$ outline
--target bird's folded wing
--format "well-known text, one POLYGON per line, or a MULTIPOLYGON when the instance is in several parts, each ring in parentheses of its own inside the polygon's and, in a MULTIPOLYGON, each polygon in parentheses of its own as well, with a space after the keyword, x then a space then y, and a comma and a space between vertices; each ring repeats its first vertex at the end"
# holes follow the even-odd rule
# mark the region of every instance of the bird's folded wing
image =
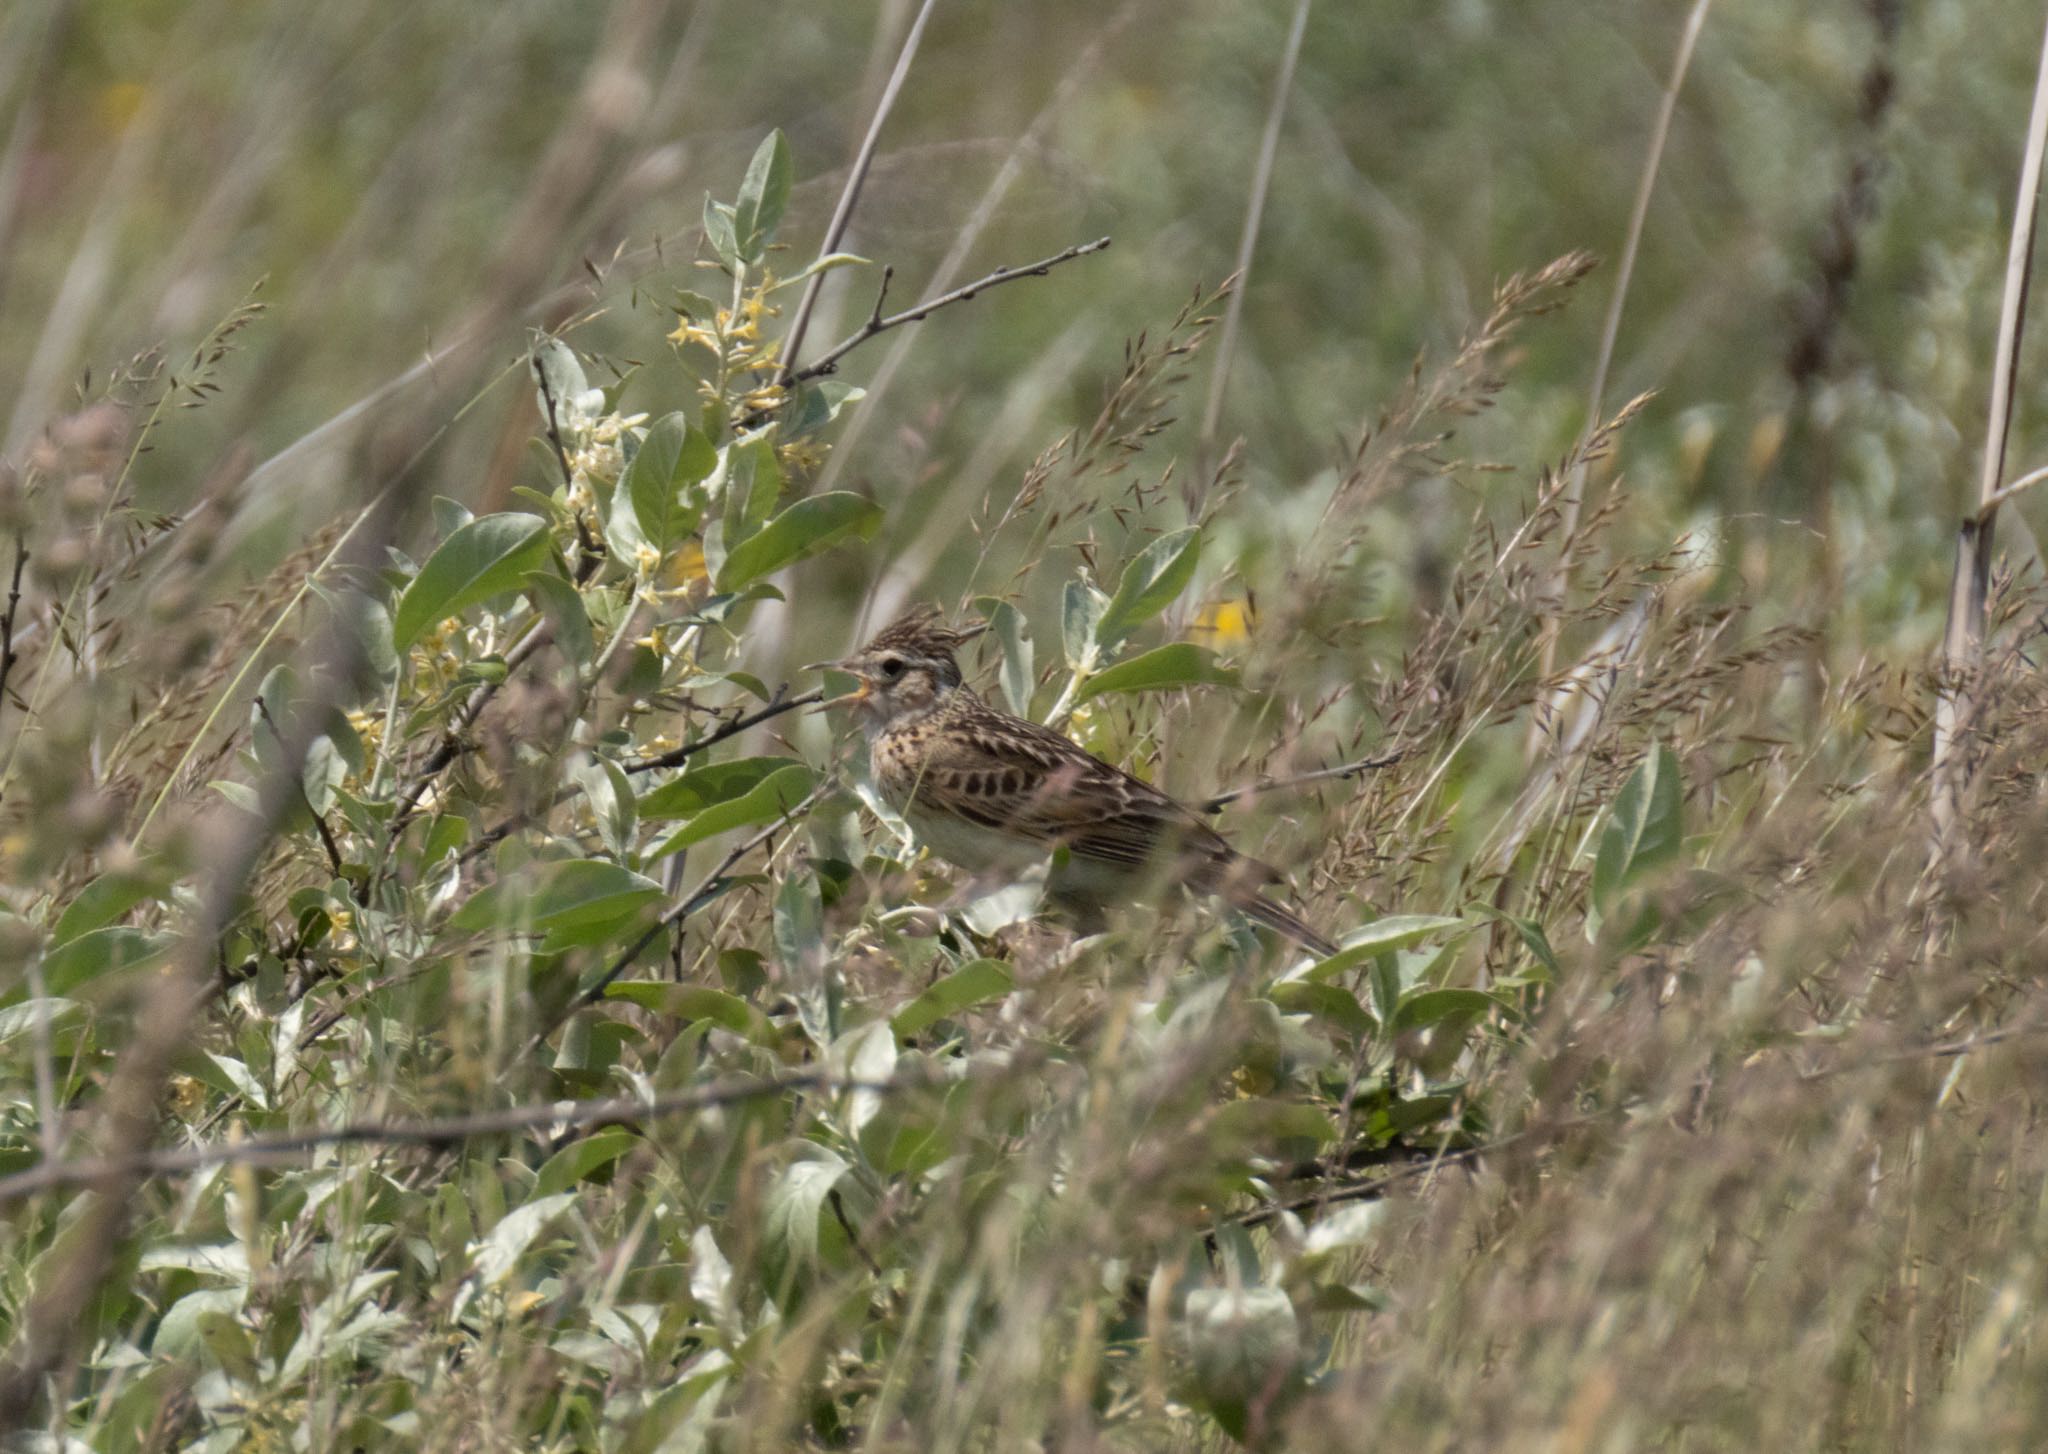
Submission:
POLYGON ((1154 788, 1095 757, 1065 737, 1037 725, 1005 722, 1000 731, 971 731, 957 735, 926 773, 943 779, 933 783, 949 803, 984 822, 1052 846, 1063 844, 1078 857, 1140 867, 1170 852, 1208 861, 1233 857, 1228 845, 1190 810, 1154 788))

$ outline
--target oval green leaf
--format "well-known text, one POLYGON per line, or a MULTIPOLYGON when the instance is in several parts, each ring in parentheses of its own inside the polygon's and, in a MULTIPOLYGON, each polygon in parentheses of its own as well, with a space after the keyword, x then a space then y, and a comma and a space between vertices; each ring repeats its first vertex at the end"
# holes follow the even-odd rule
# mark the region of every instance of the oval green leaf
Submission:
POLYGON ((806 765, 793 762, 766 777, 741 797, 709 807, 681 825, 650 852, 649 859, 656 859, 731 829, 767 822, 791 810, 812 788, 812 773, 806 765))
POLYGON ((627 1154, 640 1139, 635 1133, 623 1127, 610 1127, 595 1132, 572 1143, 548 1159, 537 1174, 533 1193, 537 1197, 554 1195, 566 1191, 627 1154))
POLYGON ((1088 679, 1076 696, 1077 703, 1110 693, 1162 690, 1202 684, 1237 686, 1240 680, 1236 671, 1219 666, 1206 649, 1187 643, 1174 643, 1149 651, 1108 668, 1088 679))
POLYGON ((547 555, 546 523, 538 516, 504 512, 472 520, 447 537, 401 594, 393 614, 393 642, 399 652, 407 650, 431 625, 487 598, 522 586, 525 573, 538 567, 547 555))
POLYGON ((627 470, 622 484, 643 539, 662 553, 697 529, 702 513, 701 501, 684 496, 689 487, 706 479, 717 464, 717 452, 709 437, 691 424, 680 410, 664 416, 650 428, 627 470))
POLYGON ((813 556, 849 537, 871 538, 883 519, 883 510, 871 500, 846 492, 830 492, 798 501, 731 550, 718 573, 716 588, 721 591, 735 591, 792 563, 813 556))
POLYGON ((662 888, 648 878, 601 859, 569 859, 541 866, 532 880, 503 881, 468 900, 449 921, 453 929, 475 932, 503 922, 545 933, 612 928, 661 896, 662 888))
POLYGON ((1199 561, 1202 542, 1200 527, 1188 527, 1156 539, 1125 568, 1115 591, 1095 627, 1095 639, 1106 652, 1165 609, 1185 588, 1199 561))
POLYGON ((1426 915, 1399 915, 1379 919, 1347 935, 1337 953, 1311 966, 1304 976, 1312 981, 1328 979, 1382 953, 1399 949, 1440 933, 1473 927, 1457 917, 1426 915))
POLYGON ((709 987, 662 981, 618 981, 606 987, 605 998, 627 1001, 649 1011, 689 1021, 706 1020, 758 1044, 772 1047, 779 1039, 774 1023, 748 1002, 728 992, 709 987))
POLYGON ((700 765, 641 795, 638 812, 644 823, 687 818, 710 807, 739 798, 781 769, 804 765, 789 757, 761 756, 700 765))
POLYGON ((937 981, 896 1014, 891 1021, 891 1027, 899 1037, 911 1037, 941 1019, 947 1018, 975 1005, 1002 998, 1013 989, 1013 977, 1008 966, 997 960, 981 958, 971 961, 937 981))

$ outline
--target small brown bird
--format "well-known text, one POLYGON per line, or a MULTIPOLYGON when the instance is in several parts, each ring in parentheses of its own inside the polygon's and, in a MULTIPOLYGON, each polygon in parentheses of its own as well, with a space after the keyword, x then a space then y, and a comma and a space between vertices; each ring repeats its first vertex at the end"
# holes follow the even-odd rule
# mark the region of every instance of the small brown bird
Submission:
POLYGON ((1148 884, 1178 882, 1198 892, 1219 894, 1256 920, 1324 957, 1337 947, 1258 889, 1282 875, 1235 850, 1195 812, 1046 727, 993 709, 965 685, 954 652, 986 627, 948 628, 933 609, 919 606, 888 626, 851 657, 817 665, 857 677, 859 689, 820 706, 854 705, 869 740, 874 785, 929 851, 973 873, 1021 872, 1064 846, 1068 858, 1051 873, 1046 889, 1054 901, 1091 923, 1110 905, 1129 901, 1148 884))

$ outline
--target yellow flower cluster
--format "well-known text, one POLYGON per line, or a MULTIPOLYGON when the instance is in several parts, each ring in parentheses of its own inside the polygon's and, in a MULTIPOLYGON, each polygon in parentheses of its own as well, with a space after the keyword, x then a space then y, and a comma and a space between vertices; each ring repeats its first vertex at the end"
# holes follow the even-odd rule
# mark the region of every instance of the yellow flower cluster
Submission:
POLYGON ((705 398, 741 416, 773 410, 781 404, 786 392, 772 380, 780 369, 779 340, 762 340, 761 328, 764 318, 778 316, 779 310, 767 302, 776 285, 773 273, 766 272, 741 295, 735 308, 716 307, 708 326, 703 320, 682 316, 668 340, 680 347, 694 344, 708 350, 717 361, 716 372, 699 383, 705 398))

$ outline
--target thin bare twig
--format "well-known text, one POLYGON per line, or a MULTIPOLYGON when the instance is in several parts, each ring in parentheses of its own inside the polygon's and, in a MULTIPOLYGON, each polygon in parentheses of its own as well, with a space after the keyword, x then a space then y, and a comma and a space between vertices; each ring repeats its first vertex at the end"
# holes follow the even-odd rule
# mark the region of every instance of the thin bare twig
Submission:
MULTIPOLYGON (((1312 0, 1298 0, 1285 45, 1254 170, 1250 194, 1232 276, 1235 284, 1227 305, 1212 371, 1210 390, 1197 439, 1197 447, 1205 457, 1212 446, 1219 425, 1240 324, 1249 273, 1276 157, 1278 142, 1311 7, 1312 0)), ((1207 475, 1206 463, 1196 473, 1197 480, 1207 475)))
POLYGON ((1398 752, 1279 779, 1265 779, 1211 796, 1194 805, 1203 813, 1214 813, 1243 798, 1331 780, 1352 778, 1400 762, 1406 754, 1398 752))
MULTIPOLYGON (((1681 35, 1672 70, 1664 90, 1641 171, 1588 392, 1585 433, 1589 439, 1604 426, 1604 396, 1634 267, 1677 102, 1712 0, 1696 0, 1681 35)), ((1560 502, 1559 551, 1550 582, 1551 617, 1545 622, 1539 673, 1546 680, 1554 673, 1560 630, 1558 617, 1573 577, 1573 550, 1592 456, 1584 451, 1567 476, 1560 502)), ((1541 713, 1532 717, 1526 741, 1526 754, 1533 759, 1542 744, 1541 713)), ((1553 703, 1552 712, 1562 709, 1562 700, 1553 703)))
MULTIPOLYGON (((1603 325, 1593 377, 1589 387, 1585 429, 1590 433, 1599 428, 1603 419, 1604 393, 1617 344, 1623 313, 1655 183, 1659 173, 1677 103, 1712 0, 1696 0, 1682 31, 1672 70, 1662 96, 1640 174, 1625 241, 1617 263, 1614 289, 1603 325)), ((1560 539, 1568 543, 1576 529, 1581 510, 1588 462, 1582 460, 1572 472, 1572 483, 1563 494, 1560 539)))
POLYGON ((2040 468, 2032 471, 2000 487, 1981 503, 1975 517, 1979 522, 1986 522, 2003 504, 2048 480, 2048 468, 2040 468))
POLYGON ((891 273, 885 270, 882 290, 867 321, 857 330, 810 364, 789 374, 785 382, 796 383, 833 373, 842 358, 877 335, 923 319, 945 307, 970 300, 983 291, 1024 277, 1045 276, 1055 267, 1077 258, 1099 252, 1110 246, 1112 239, 1106 236, 1087 243, 1074 245, 1042 260, 1019 267, 999 267, 986 276, 888 317, 882 317, 881 307, 891 273))
POLYGON ((847 1078, 827 1071, 807 1070, 780 1076, 732 1080, 646 1099, 627 1097, 537 1103, 468 1115, 410 1121, 370 1121, 251 1136, 239 1141, 65 1161, 49 1161, 0 1179, 0 1204, 66 1186, 91 1186, 189 1172, 220 1164, 273 1164, 294 1162, 318 1148, 347 1144, 438 1147, 459 1145, 479 1137, 542 1129, 587 1128, 629 1124, 798 1091, 855 1091, 890 1094, 922 1088, 924 1080, 847 1078))
MULTIPOLYGON (((937 0, 925 0, 910 27, 891 74, 885 86, 818 251, 821 258, 838 250, 872 163, 883 127, 899 94, 937 0)), ((782 347, 783 364, 775 382, 785 385, 792 381, 797 357, 804 341, 825 274, 816 272, 807 281, 782 347)))
MULTIPOLYGON (((738 735, 756 725, 822 700, 822 692, 814 690, 793 698, 785 698, 785 684, 763 709, 728 722, 701 738, 657 755, 620 764, 623 771, 634 774, 680 765, 703 750, 738 735)), ((479 857, 511 833, 534 821, 533 813, 522 813, 491 826, 459 854, 459 862, 466 864, 479 857)), ((560 792, 548 807, 558 807, 576 797, 576 789, 560 792)))
POLYGON ((824 700, 822 691, 815 690, 787 699, 783 694, 787 689, 785 684, 766 705, 756 712, 736 719, 701 738, 662 753, 622 764, 622 769, 630 775, 679 765, 697 753, 761 723, 824 700))
POLYGON ((2011 234, 1979 478, 1978 511, 1960 530, 1948 615, 1941 648, 1932 757, 1932 812, 1937 854, 1948 852, 1967 774, 1956 745, 1967 727, 1974 698, 1965 680, 1980 665, 1997 508, 2013 409, 2014 386, 2028 291, 2044 154, 2048 149, 2048 31, 2044 34, 2011 234))

